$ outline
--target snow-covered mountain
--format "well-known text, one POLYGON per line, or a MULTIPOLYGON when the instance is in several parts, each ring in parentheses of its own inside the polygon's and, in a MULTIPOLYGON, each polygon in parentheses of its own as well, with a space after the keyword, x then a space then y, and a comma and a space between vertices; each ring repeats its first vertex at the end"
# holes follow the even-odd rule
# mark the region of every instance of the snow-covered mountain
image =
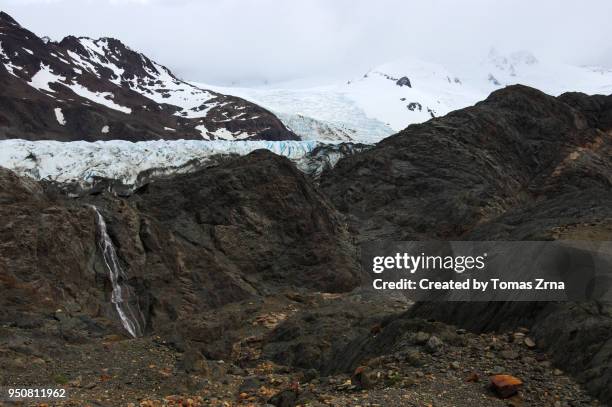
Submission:
POLYGON ((595 67, 580 67, 539 60, 529 52, 523 51, 504 55, 492 49, 482 60, 448 66, 407 58, 373 68, 361 76, 341 83, 315 87, 283 86, 270 86, 253 88, 219 87, 209 86, 219 92, 236 95, 252 101, 273 111, 291 130, 304 139, 359 141, 369 143, 374 142, 403 129, 413 123, 420 123, 454 110, 472 105, 485 98, 496 89, 515 84, 522 84, 534 87, 555 96, 570 91, 578 91, 590 94, 612 94, 612 70, 595 67))
POLYGON ((0 13, 0 139, 19 138, 34 140, 46 139, 63 140, 102 140, 121 139, 134 141, 155 139, 254 140, 285 140, 298 138, 287 130, 280 120, 264 108, 234 96, 230 96, 195 86, 178 78, 167 68, 112 38, 94 39, 70 36, 57 43, 37 36, 20 25, 7 14, 0 13))
POLYGON ((249 88, 211 86, 179 79, 167 68, 112 38, 93 39, 69 36, 58 42, 38 37, 4 13, 0 13, 0 123, 0 139, 19 138, 33 140, 50 139, 63 141, 124 139, 134 141, 164 139, 243 140, 308 140, 374 143, 414 123, 418 123, 476 103, 498 88, 517 83, 528 85, 553 95, 569 91, 612 94, 612 71, 593 67, 579 67, 539 60, 527 51, 505 55, 492 51, 480 61, 444 65, 406 58, 378 66, 358 77, 335 83, 306 87, 291 84, 249 88))

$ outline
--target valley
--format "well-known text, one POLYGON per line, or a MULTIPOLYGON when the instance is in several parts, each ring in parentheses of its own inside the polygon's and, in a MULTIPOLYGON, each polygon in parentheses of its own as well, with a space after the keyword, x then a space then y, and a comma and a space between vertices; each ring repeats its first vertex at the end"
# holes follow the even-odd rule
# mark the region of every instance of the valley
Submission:
MULTIPOLYGON (((492 51, 478 67, 455 68, 409 59, 386 64, 343 83, 307 86, 220 87, 185 81, 160 64, 113 38, 68 37, 56 42, 37 36, 2 11, 0 22, 0 389, 41 387, 66 390, 66 399, 17 402, 33 406, 279 406, 434 406, 439 407, 498 406, 604 406, 612 404, 612 305, 604 302, 412 302, 398 290, 378 291, 359 261, 364 244, 379 241, 484 241, 611 240, 612 228, 612 72, 543 62, 525 51, 506 56, 492 51)), ((13 405, 0 394, 0 405, 13 405)))

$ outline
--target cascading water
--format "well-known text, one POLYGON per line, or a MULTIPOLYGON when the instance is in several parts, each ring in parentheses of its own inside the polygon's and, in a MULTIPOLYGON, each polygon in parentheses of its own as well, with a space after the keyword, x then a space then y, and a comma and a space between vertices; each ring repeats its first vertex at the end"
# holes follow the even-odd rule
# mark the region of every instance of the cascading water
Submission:
POLYGON ((108 234, 105 220, 97 208, 98 207, 92 206, 95 212, 98 232, 98 244, 101 250, 104 263, 109 273, 109 277, 112 287, 111 301, 114 305, 118 313, 124 327, 132 337, 137 337, 143 335, 144 319, 132 289, 126 282, 127 276, 120 265, 114 245, 108 234))

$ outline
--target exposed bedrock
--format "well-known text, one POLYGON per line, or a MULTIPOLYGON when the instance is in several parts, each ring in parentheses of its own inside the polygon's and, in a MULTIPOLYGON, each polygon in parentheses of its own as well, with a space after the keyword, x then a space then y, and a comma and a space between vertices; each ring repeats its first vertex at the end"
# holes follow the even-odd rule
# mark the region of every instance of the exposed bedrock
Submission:
POLYGON ((302 173, 287 159, 262 149, 245 156, 227 160, 216 167, 147 184, 127 198, 97 192, 82 199, 70 200, 59 195, 54 187, 46 191, 41 185, 5 170, 1 172, 2 226, 0 258, 2 280, 3 321, 13 321, 20 312, 41 312, 52 314, 54 310, 67 308, 115 321, 115 328, 121 328, 109 297, 112 291, 106 267, 97 245, 96 214, 89 204, 94 204, 102 215, 128 284, 134 290, 147 323, 145 331, 180 335, 179 341, 193 339, 201 342, 228 341, 210 354, 220 358, 226 357, 231 338, 220 335, 226 325, 239 324, 242 315, 211 327, 202 313, 233 302, 257 299, 289 289, 342 292, 351 290, 361 283, 355 248, 341 216, 302 173))
MULTIPOLYGON (((338 209, 347 216, 351 229, 360 241, 380 239, 411 240, 443 239, 448 240, 548 240, 552 239, 607 240, 612 238, 612 97, 568 94, 555 98, 523 86, 513 86, 493 93, 483 102, 420 125, 413 125, 364 152, 341 160, 334 169, 322 174, 321 187, 338 209)), ((434 318, 479 331, 521 326, 532 327, 540 346, 551 352, 559 366, 572 372, 603 400, 612 401, 612 320, 608 304, 450 304, 428 303, 415 306, 411 312, 401 318, 434 318)))

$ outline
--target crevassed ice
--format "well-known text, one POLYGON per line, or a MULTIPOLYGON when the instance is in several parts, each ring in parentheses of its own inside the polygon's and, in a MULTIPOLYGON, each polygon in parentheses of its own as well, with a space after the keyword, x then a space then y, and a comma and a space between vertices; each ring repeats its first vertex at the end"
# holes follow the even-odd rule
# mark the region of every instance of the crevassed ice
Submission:
POLYGON ((178 140, 172 141, 164 140, 133 142, 119 140, 90 142, 29 141, 15 139, 0 141, 0 165, 23 175, 38 179, 45 179, 60 182, 69 182, 90 183, 95 176, 120 180, 125 184, 131 185, 136 182, 138 174, 149 169, 179 167, 194 159, 205 160, 209 157, 218 154, 233 154, 244 155, 258 149, 266 149, 293 160, 298 160, 304 157, 321 143, 317 141, 230 141, 178 140))

